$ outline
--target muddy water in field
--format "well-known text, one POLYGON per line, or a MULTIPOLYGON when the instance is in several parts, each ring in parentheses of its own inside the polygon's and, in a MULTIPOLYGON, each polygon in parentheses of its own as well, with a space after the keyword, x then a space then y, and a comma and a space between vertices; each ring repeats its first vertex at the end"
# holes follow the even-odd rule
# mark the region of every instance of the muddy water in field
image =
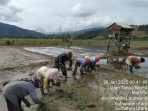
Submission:
MULTIPOLYGON (((148 65, 147 63, 148 59, 146 56, 146 62, 140 64, 141 68, 139 69, 134 69, 134 74, 129 74, 127 67, 124 62, 126 57, 111 57, 113 58, 101 59, 99 63, 97 63, 101 65, 101 68, 97 68, 97 72, 87 73, 87 75, 81 76, 78 68, 77 75, 72 77, 72 71, 68 71, 68 79, 63 79, 62 82, 61 87, 55 87, 49 88, 52 90, 53 94, 51 97, 47 95, 42 98, 46 104, 46 109, 51 109, 48 111, 57 111, 58 108, 61 111, 83 111, 85 108, 85 111, 114 111, 115 106, 114 104, 115 100, 103 100, 102 97, 117 96, 121 97, 126 95, 131 96, 131 90, 112 90, 110 86, 115 86, 117 87, 121 85, 104 84, 104 80, 109 82, 113 81, 126 80, 130 81, 131 80, 140 80, 142 81, 146 79, 139 76, 135 76, 135 74, 139 75, 146 74, 142 76, 146 78, 148 65)), ((7 111, 6 106, 5 100, 2 95, 1 88, 2 90, 2 85, 4 81, 14 81, 18 80, 22 78, 33 78, 36 72, 41 66, 45 65, 50 67, 54 65, 54 57, 60 54, 65 52, 72 51, 74 56, 74 58, 79 57, 83 57, 87 55, 91 57, 99 56, 103 56, 105 53, 105 51, 94 48, 80 47, 60 48, 62 47, 26 47, 25 50, 16 48, 5 47, 5 48, 0 48, 1 51, 3 49, 3 53, 0 52, 0 54, 5 54, 0 57, 0 65, 2 68, 0 71, 0 88, 1 86, 0 93, 0 111, 7 111), (24 51, 28 49, 30 51, 24 51)), ((35 111, 36 106, 28 96, 27 97, 31 103, 31 108, 27 108, 23 103, 23 108, 27 111, 35 111)), ((37 91, 38 96, 41 97, 39 89, 37 91)), ((141 57, 145 55, 140 55, 136 57, 141 57)), ((139 86, 144 86, 144 84, 139 84, 139 86)), ((130 84, 126 85, 130 87, 130 84)), ((127 101, 122 101, 125 102, 127 101)))
POLYGON ((91 50, 95 51, 106 52, 106 50, 105 49, 101 49, 98 47, 85 47, 73 46, 68 47, 74 49, 87 50, 91 50))
MULTIPOLYGON (((54 47, 32 47, 24 48, 27 50, 40 53, 50 55, 55 57, 60 54, 66 52, 72 51, 75 58, 76 57, 82 57, 89 56, 91 57, 100 56, 100 57, 104 55, 106 51, 104 50, 90 47, 84 47, 72 46, 68 48, 54 47)), ((129 70, 128 66, 126 65, 125 61, 127 57, 128 56, 121 56, 123 57, 117 56, 115 57, 110 57, 106 59, 101 59, 99 63, 96 64, 102 64, 111 69, 121 70, 125 72, 130 73, 129 70)), ((137 69, 133 68, 133 74, 135 74, 146 77, 148 78, 148 57, 144 57, 146 62, 138 64, 142 67, 139 69, 137 69)), ((137 54, 136 52, 136 57, 138 57, 139 58, 144 56, 144 55, 139 53, 137 54), (138 55, 140 56, 137 56, 138 55)))
MULTIPOLYGON (((45 56, 38 54, 32 53, 28 51, 26 51, 19 47, 2 47, 1 45, 0 50, 0 111, 7 111, 6 103, 4 98, 2 94, 3 83, 7 82, 11 82, 19 80, 23 78, 33 78, 35 73, 36 73, 37 69, 44 65, 47 65, 49 61, 50 62, 52 58, 50 57, 45 56)), ((25 111, 29 111, 36 105, 32 105, 32 107, 30 108, 26 108, 23 103, 25 111)), ((28 97, 31 102, 31 104, 33 104, 32 100, 28 97)), ((39 92, 38 94, 40 94, 39 92)))
MULTIPOLYGON (((108 58, 103 60, 105 64, 106 61, 107 67, 108 67, 112 69, 118 70, 122 70, 124 72, 130 73, 129 68, 129 67, 125 62, 125 61, 127 57, 128 56, 123 56, 125 57, 114 57, 108 58)), ((138 69, 133 68, 133 73, 130 74, 134 74, 148 78, 148 57, 143 57, 145 58, 145 62, 143 63, 138 64, 140 65, 140 68, 138 69)), ((136 56, 137 58, 141 58, 141 56, 136 56)))
MULTIPOLYGON (((131 89, 127 90, 120 88, 126 86, 130 87, 134 87, 136 83, 130 84, 130 83, 134 81, 134 82, 138 81, 136 80, 145 81, 145 79, 138 78, 141 76, 148 78, 148 61, 148 57, 145 57, 146 61, 146 62, 140 64, 141 68, 137 70, 138 69, 133 69, 133 74, 130 74, 128 67, 125 63, 127 56, 121 56, 117 57, 109 57, 106 59, 101 59, 99 63, 96 63, 101 65, 107 69, 108 70, 99 68, 96 72, 88 73, 86 74, 88 75, 81 76, 79 70, 77 71, 77 75, 75 76, 71 76, 71 71, 68 72, 68 76, 69 76, 67 80, 62 81, 62 87, 61 85, 62 93, 63 94, 59 94, 59 91, 54 90, 55 94, 52 96, 57 99, 53 101, 56 103, 54 104, 58 104, 61 111, 78 111, 83 110, 83 108, 87 111, 114 111, 116 107, 118 109, 119 109, 118 105, 115 105, 115 101, 117 103, 121 102, 126 103, 130 103, 136 104, 134 100, 128 100, 124 99, 120 101, 118 100, 109 100, 105 98, 109 97, 124 97, 122 98, 137 96, 148 97, 144 94, 131 95, 131 89), (120 82, 120 80, 129 81, 129 83, 125 85, 124 83, 122 87, 121 84, 105 84, 104 81, 108 81, 109 82, 113 81, 120 82), (73 96, 69 96, 72 92, 73 96), (137 75, 139 76, 134 76, 137 75), (58 96, 61 95, 60 97, 58 96)), ((28 50, 46 54, 51 55, 55 57, 56 55, 61 54, 60 49, 62 53, 70 51, 74 52, 73 53, 74 57, 83 57, 87 55, 91 57, 99 56, 103 56, 105 53, 105 51, 94 49, 90 48, 78 47, 63 48, 51 47, 41 47, 45 50, 41 50, 36 47, 35 50, 31 48, 27 49, 28 50)), ((147 100, 145 99, 143 100, 136 100, 136 102, 139 102, 144 104, 144 108, 147 107, 147 100)), ((138 86, 146 86, 147 84, 146 82, 144 85, 139 83, 138 86)), ((148 89, 144 90, 146 94, 148 93, 148 89)), ((138 54, 140 55, 135 57, 141 57, 144 55, 138 54)), ((53 109, 51 108, 49 107, 49 109, 53 109)))
MULTIPOLYGON (((146 62, 140 64, 141 68, 139 69, 133 69, 133 74, 130 74, 128 67, 125 63, 127 56, 118 56, 114 57, 109 57, 105 59, 101 59, 99 63, 101 66, 107 68, 107 70, 101 69, 101 68, 95 72, 93 72, 84 76, 81 76, 79 70, 77 71, 77 75, 75 76, 71 76, 71 72, 68 72, 69 79, 63 81, 62 88, 63 93, 66 93, 67 96, 62 95, 62 99, 56 99, 58 100, 54 102, 61 105, 60 106, 61 111, 69 110, 69 111, 74 109, 75 111, 84 110, 81 108, 83 108, 87 111, 114 111, 116 107, 116 109, 120 110, 119 109, 118 105, 115 105, 115 101, 117 103, 121 102, 126 103, 132 102, 130 103, 137 104, 132 100, 128 100, 124 99, 120 101, 118 100, 109 100, 104 98, 111 97, 124 97, 122 98, 137 96, 147 97, 146 94, 148 94, 148 89, 142 90, 146 92, 145 93, 145 94, 137 94, 138 95, 131 94, 132 89, 127 90, 120 88, 126 86, 130 87, 134 87, 136 83, 130 84, 123 84, 123 86, 122 87, 120 83, 118 84, 105 84, 104 81, 109 81, 109 82, 113 81, 120 82, 120 80, 129 81, 134 81, 134 82, 140 79, 140 76, 148 78, 148 57, 144 57, 146 61, 146 62), (74 95, 70 98, 68 94, 70 94, 74 92, 74 95), (96 106, 90 108, 87 106, 96 106), (65 105, 65 104, 69 106, 65 106, 65 105), (139 75, 137 76, 134 75, 139 75), (64 105, 63 103, 64 100, 64 105)), ((78 47, 63 48, 51 47, 43 47, 42 46, 43 50, 39 50, 41 49, 36 47, 35 50, 31 48, 31 50, 29 47, 29 50, 54 56, 58 55, 65 52, 72 51, 75 58, 76 57, 83 57, 87 55, 91 57, 100 56, 100 57, 104 55, 106 51, 94 48, 78 47)), ((139 102, 145 104, 144 108, 147 107, 147 100, 145 99, 143 100, 136 100, 136 102, 139 102)), ((145 56, 141 54, 136 54, 135 56, 139 58, 143 56, 145 56)), ((54 97, 55 96, 60 95, 55 93, 54 97)), ((148 85, 147 84, 146 82, 143 86, 144 86, 148 85)), ((143 85, 139 83, 138 86, 139 86, 143 85)), ((141 81, 145 81, 145 78, 144 80, 142 79, 141 81)))
MULTIPOLYGON (((134 87, 135 85, 141 87, 139 86, 146 87, 148 83, 142 84, 141 83, 137 84, 132 82, 138 80, 142 82, 143 81, 148 80, 148 79, 145 79, 137 77, 133 75, 130 75, 126 73, 118 72, 104 69, 100 68, 98 70, 98 67, 96 72, 88 73, 86 74, 88 75, 81 76, 79 72, 80 71, 77 71, 77 75, 76 77, 72 77, 69 71, 69 77, 68 79, 63 81, 61 87, 55 90, 53 87, 54 95, 52 96, 54 99, 54 104, 57 104, 58 106, 57 108, 61 111, 78 111, 82 110, 83 111, 85 108, 85 111, 115 111, 115 107, 119 105, 115 105, 115 103, 121 103, 119 102, 127 103, 132 102, 130 103, 137 104, 134 102, 139 102, 144 104, 145 107, 147 107, 147 95, 146 95, 148 92, 147 88, 143 90, 144 92, 145 90, 146 94, 131 94, 131 89, 128 90, 121 87, 134 87), (135 97, 133 96, 138 96, 146 98, 142 100, 125 100, 127 99, 120 100, 108 99, 106 98, 112 97, 116 98, 117 97, 124 97, 122 98, 129 97, 135 97), (121 81, 122 80, 130 82, 128 84, 124 84, 120 83, 121 81), (115 84, 112 82, 115 81, 119 83, 115 84), (106 84, 105 81, 109 81, 106 84)), ((46 97, 43 99, 48 99, 48 103, 53 106, 52 99, 46 97)), ((50 109, 53 107, 49 108, 50 109)), ((134 110, 137 111, 139 110, 134 110)))
POLYGON ((86 51, 83 47, 83 51, 82 48, 80 48, 76 47, 78 48, 71 47, 73 48, 69 48, 55 47, 28 47, 24 49, 34 52, 42 53, 43 54, 50 55, 56 57, 56 56, 66 52, 72 51, 75 58, 76 57, 81 57, 90 56, 91 57, 100 56, 104 55, 104 52, 100 52, 99 50, 91 50, 87 49, 86 51))

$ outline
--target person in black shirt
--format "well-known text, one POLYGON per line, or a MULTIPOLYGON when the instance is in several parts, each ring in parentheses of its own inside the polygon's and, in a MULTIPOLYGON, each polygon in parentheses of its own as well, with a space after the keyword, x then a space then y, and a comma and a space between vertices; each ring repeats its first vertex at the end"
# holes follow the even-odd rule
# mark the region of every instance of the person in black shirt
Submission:
POLYGON ((57 67, 59 71, 61 69, 62 72, 65 77, 67 78, 67 73, 66 68, 67 70, 65 63, 67 61, 69 61, 69 68, 67 69, 71 69, 72 65, 72 56, 73 56, 72 52, 67 52, 69 53, 65 53, 60 55, 55 58, 55 63, 56 69, 57 67))

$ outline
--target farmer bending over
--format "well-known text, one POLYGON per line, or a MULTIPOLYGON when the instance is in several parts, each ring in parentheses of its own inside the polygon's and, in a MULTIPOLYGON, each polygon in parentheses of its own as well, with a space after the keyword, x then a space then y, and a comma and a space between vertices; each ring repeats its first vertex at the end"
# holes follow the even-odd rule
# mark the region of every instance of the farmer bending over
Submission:
POLYGON ((146 61, 145 60, 144 58, 140 58, 140 59, 134 56, 130 56, 126 59, 126 63, 129 65, 130 71, 131 73, 134 66, 136 68, 134 69, 138 69, 138 64, 146 61))
POLYGON ((37 104, 41 104, 44 105, 44 103, 38 99, 35 88, 39 88, 41 85, 39 79, 31 79, 33 80, 28 80, 28 82, 26 81, 20 81, 9 83, 8 84, 4 86, 3 91, 3 96, 5 97, 7 105, 8 111, 23 111, 22 107, 21 106, 21 101, 22 101, 27 105, 25 106, 30 107, 30 104, 28 100, 24 98, 26 97, 24 96, 30 95, 31 99, 32 97, 33 102, 37 104))
POLYGON ((98 57, 90 58, 89 56, 85 56, 86 61, 87 60, 90 60, 91 62, 91 67, 90 65, 91 69, 92 70, 96 70, 95 66, 97 62, 101 61, 100 60, 100 57, 98 57))
POLYGON ((54 80, 58 80, 59 78, 59 73, 58 69, 54 68, 52 68, 44 66, 40 68, 37 72, 37 76, 38 78, 41 82, 41 86, 40 91, 41 89, 41 94, 44 95, 44 84, 45 86, 45 87, 47 90, 49 94, 50 96, 51 94, 51 92, 49 88, 49 84, 52 83, 53 86, 54 80), (44 82, 43 84, 43 80, 44 78, 44 82))
POLYGON ((62 72, 65 77, 67 78, 67 74, 65 62, 68 61, 69 61, 69 69, 71 69, 72 65, 72 56, 73 56, 72 52, 67 52, 69 53, 65 53, 60 55, 55 58, 55 63, 56 69, 57 67, 59 71, 61 69, 62 72))
POLYGON ((80 67, 80 71, 81 75, 84 75, 84 71, 83 73, 84 69, 85 69, 86 72, 86 67, 84 66, 90 67, 91 63, 90 61, 83 58, 77 58, 75 61, 75 67, 73 73, 73 75, 76 75, 77 70, 78 66, 80 67))

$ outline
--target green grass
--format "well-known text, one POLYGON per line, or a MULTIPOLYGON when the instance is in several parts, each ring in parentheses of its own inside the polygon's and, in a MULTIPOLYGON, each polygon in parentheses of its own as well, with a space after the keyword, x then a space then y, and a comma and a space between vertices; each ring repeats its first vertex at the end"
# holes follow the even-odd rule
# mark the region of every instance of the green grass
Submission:
POLYGON ((147 44, 148 42, 148 41, 144 41, 140 40, 141 41, 135 40, 134 40, 130 42, 134 44, 137 43, 142 43, 147 44))
POLYGON ((58 111, 59 109, 59 104, 54 102, 53 105, 55 109, 55 111, 58 111))
POLYGON ((96 64, 95 67, 100 68, 100 64, 96 64))
POLYGON ((7 45, 8 46, 42 46, 57 45, 62 45, 66 46, 77 45, 91 45, 99 43, 103 43, 107 41, 105 40, 70 40, 70 42, 62 42, 62 40, 60 39, 0 39, 0 45, 3 46, 7 45))
POLYGON ((81 103, 80 102, 77 106, 81 111, 85 111, 86 107, 87 109, 87 104, 81 103))
POLYGON ((61 82, 60 81, 56 83, 53 84, 56 86, 60 87, 61 86, 61 82))
POLYGON ((29 46, 42 45, 40 46, 44 45, 42 46, 55 45, 60 45, 62 42, 62 40, 48 39, 0 39, 0 45, 8 45, 21 46, 25 46, 28 45, 26 46, 30 45, 29 46))
MULTIPOLYGON (((90 46, 100 44, 98 45, 102 44, 106 44, 107 46, 108 40, 89 40, 91 39, 87 40, 71 40, 68 42, 63 42, 62 39, 0 39, 0 46, 47 46, 56 45, 71 46, 85 46, 89 45, 90 46)), ((133 44, 142 43, 147 44, 148 42, 148 41, 142 41, 134 40, 130 42, 133 44)))
POLYGON ((69 97, 71 98, 71 102, 72 101, 78 102, 79 99, 73 96, 69 97))
POLYGON ((39 104, 36 109, 35 111, 44 111, 44 106, 40 104, 39 104))

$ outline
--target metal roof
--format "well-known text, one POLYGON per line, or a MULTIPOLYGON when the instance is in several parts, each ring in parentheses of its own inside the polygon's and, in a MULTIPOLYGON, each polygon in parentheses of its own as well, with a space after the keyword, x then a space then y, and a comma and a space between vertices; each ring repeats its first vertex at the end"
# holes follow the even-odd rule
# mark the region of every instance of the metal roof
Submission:
POLYGON ((132 27, 128 25, 122 24, 115 23, 118 25, 124 28, 131 28, 132 30, 132 27))

